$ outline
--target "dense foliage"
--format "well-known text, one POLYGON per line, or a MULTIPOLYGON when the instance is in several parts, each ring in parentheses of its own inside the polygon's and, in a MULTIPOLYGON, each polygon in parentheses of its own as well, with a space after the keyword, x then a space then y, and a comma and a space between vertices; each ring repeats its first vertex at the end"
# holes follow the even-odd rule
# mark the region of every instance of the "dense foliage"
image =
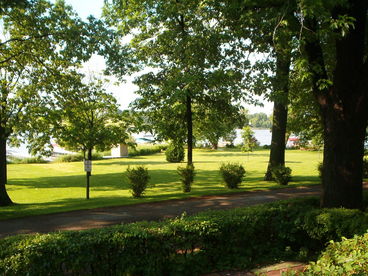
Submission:
POLYGON ((126 176, 128 179, 129 184, 131 192, 133 197, 138 198, 142 196, 149 185, 150 176, 148 172, 148 169, 143 166, 138 166, 132 168, 128 167, 126 171, 126 176))
POLYGON ((288 183, 291 179, 291 172, 292 172, 291 168, 280 165, 278 166, 273 167, 271 171, 273 179, 279 184, 282 185, 287 185, 288 183))
MULTIPOLYGON (((190 217, 185 216, 164 222, 145 222, 122 225, 100 229, 76 232, 62 232, 39 235, 27 235, 11 237, 0 240, 0 274, 11 275, 56 275, 60 274, 77 275, 136 274, 143 275, 199 275, 206 272, 231 268, 251 268, 256 265, 288 259, 309 260, 319 254, 330 240, 340 241, 343 236, 350 238, 357 234, 364 234, 368 228, 368 214, 358 210, 334 209, 318 209, 318 199, 311 198, 285 201, 266 205, 235 209, 230 211, 213 211, 201 213, 190 217)), ((342 256, 348 256, 345 252, 356 247, 352 244, 342 251, 342 256)), ((360 254, 359 261, 364 256, 360 254)))
POLYGON ((6 191, 5 185, 7 181, 6 152, 6 143, 16 145, 28 139, 28 147, 32 149, 33 153, 45 153, 45 142, 41 145, 37 142, 39 138, 48 137, 44 133, 44 121, 51 116, 42 110, 45 106, 46 100, 52 98, 54 102, 60 87, 68 85, 65 81, 65 77, 79 66, 82 62, 87 60, 95 50, 97 35, 93 40, 90 35, 97 24, 83 22, 70 7, 66 5, 64 1, 57 1, 53 4, 43 0, 35 0, 30 3, 26 1, 16 1, 12 5, 6 4, 2 1, 0 5, 1 15, 0 64, 0 179, 0 206, 6 206, 12 203, 6 191))
MULTIPOLYGON (((57 162, 76 162, 83 161, 85 157, 84 156, 81 152, 80 154, 67 154, 58 156, 54 161, 57 162)), ((92 159, 90 160, 99 160, 103 159, 103 158, 102 154, 94 152, 92 154, 92 159)))
POLYGON ((245 126, 242 130, 242 140, 243 138, 242 145, 242 151, 247 152, 251 152, 260 144, 254 136, 254 131, 251 130, 250 126, 245 126))
POLYGON ((272 126, 272 118, 266 114, 262 112, 258 113, 256 113, 247 115, 250 125, 254 128, 261 128, 270 129, 272 126))
POLYGON ((133 147, 129 147, 129 151, 128 154, 130 157, 137 156, 151 155, 152 154, 159 153, 167 149, 168 145, 166 144, 161 144, 157 145, 140 145, 133 147))
POLYGON ((364 158, 363 163, 363 176, 364 178, 368 178, 368 158, 364 158))
POLYGON ((242 181, 244 176, 245 176, 245 170, 243 166, 241 164, 237 163, 223 163, 220 167, 220 173, 224 181, 226 187, 230 189, 234 189, 238 188, 242 181))
POLYGON ((172 141, 167 148, 165 152, 167 162, 177 163, 183 161, 185 156, 184 149, 184 145, 181 143, 176 141, 172 141))
POLYGON ((301 275, 322 275, 320 274, 329 275, 368 275, 368 233, 361 236, 354 236, 354 238, 350 239, 343 238, 343 241, 339 242, 330 241, 329 245, 327 249, 318 260, 310 265, 305 273, 301 275))
POLYGON ((41 157, 30 157, 20 158, 22 157, 9 156, 7 159, 7 163, 10 164, 24 164, 41 163, 46 163, 49 162, 41 157))
POLYGON ((186 167, 178 167, 177 170, 178 174, 179 174, 182 185, 182 188, 183 192, 190 192, 191 190, 191 186, 194 180, 195 172, 194 166, 191 163, 190 165, 186 165, 186 167))

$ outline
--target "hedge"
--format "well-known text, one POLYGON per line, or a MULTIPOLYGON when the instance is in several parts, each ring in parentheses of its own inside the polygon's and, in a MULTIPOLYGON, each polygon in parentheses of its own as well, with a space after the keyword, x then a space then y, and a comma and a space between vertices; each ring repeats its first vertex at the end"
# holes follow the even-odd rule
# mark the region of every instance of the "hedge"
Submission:
MULTIPOLYGON (((78 153, 74 154, 67 154, 58 156, 54 161, 57 162, 76 162, 83 161, 84 159, 84 155, 81 153, 78 153)), ((97 152, 93 152, 92 155, 92 160, 101 160, 103 159, 103 155, 102 154, 97 152)))
POLYGON ((131 157, 136 156, 140 156, 149 155, 162 152, 164 150, 168 147, 167 146, 166 144, 160 144, 158 145, 140 145, 136 147, 129 147, 129 151, 128 155, 131 157))
POLYGON ((339 240, 343 237, 352 237, 356 234, 364 234, 368 228, 368 215, 364 212, 357 210, 333 209, 319 209, 317 198, 289 200, 265 205, 234 209, 229 211, 210 211, 191 216, 186 216, 161 222, 143 222, 77 232, 59 232, 40 235, 23 235, 6 238, 0 241, 0 275, 198 275, 215 270, 234 269, 249 269, 261 264, 277 262, 281 260, 314 260, 330 240, 339 240))

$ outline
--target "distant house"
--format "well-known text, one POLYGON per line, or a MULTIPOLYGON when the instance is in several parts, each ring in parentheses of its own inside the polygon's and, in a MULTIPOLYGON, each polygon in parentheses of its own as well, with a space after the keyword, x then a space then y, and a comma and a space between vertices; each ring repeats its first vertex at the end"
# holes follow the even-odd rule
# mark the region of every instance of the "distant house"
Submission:
POLYGON ((122 144, 118 144, 118 146, 114 148, 111 149, 111 157, 128 157, 128 146, 126 144, 120 143, 122 144))

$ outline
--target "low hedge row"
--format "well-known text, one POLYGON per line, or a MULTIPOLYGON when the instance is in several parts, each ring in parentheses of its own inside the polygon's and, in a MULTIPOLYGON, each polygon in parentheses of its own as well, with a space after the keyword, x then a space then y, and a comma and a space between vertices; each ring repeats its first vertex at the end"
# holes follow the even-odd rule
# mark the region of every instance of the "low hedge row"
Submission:
POLYGON ((167 145, 165 144, 161 144, 159 145, 151 145, 143 146, 145 145, 140 145, 134 148, 135 147, 129 147, 129 155, 130 157, 137 156, 151 155, 152 154, 159 153, 167 148, 167 145))
POLYGON ((10 164, 26 164, 43 163, 47 163, 49 162, 41 157, 26 157, 24 158, 12 156, 8 156, 7 159, 7 163, 10 164))
POLYGON ((228 211, 210 211, 191 216, 183 216, 179 218, 162 222, 143 222, 116 226, 107 228, 76 232, 61 232, 42 235, 21 235, 0 240, 0 275, 196 275, 214 270, 233 269, 248 269, 264 263, 271 263, 286 259, 310 260, 316 257, 330 240, 339 240, 343 237, 352 237, 356 234, 364 234, 368 228, 368 213, 356 210, 334 209, 319 209, 317 198, 291 200, 259 206, 235 209, 228 211))
MULTIPOLYGON (((58 156, 54 161, 57 162, 79 162, 84 160, 84 155, 81 153, 77 153, 75 154, 67 154, 58 156)), ((92 155, 92 160, 101 160, 103 159, 103 155, 100 153, 93 152, 92 155)))

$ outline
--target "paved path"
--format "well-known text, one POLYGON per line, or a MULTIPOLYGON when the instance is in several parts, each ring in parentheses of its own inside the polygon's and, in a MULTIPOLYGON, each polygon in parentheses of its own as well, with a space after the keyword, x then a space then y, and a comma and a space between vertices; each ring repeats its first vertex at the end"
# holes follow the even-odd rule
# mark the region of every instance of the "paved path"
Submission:
POLYGON ((296 197, 302 197, 315 195, 319 195, 321 191, 321 186, 307 186, 300 187, 277 189, 262 191, 245 192, 225 195, 205 196, 194 198, 175 200, 171 200, 153 203, 146 203, 134 205, 110 207, 53 214, 36 216, 0 221, 0 238, 16 234, 33 233, 45 233, 60 230, 78 230, 102 227, 122 223, 126 223, 145 220, 157 220, 179 216, 184 212, 188 214, 193 214, 202 211, 209 210, 228 209, 237 207, 248 206, 296 197))

